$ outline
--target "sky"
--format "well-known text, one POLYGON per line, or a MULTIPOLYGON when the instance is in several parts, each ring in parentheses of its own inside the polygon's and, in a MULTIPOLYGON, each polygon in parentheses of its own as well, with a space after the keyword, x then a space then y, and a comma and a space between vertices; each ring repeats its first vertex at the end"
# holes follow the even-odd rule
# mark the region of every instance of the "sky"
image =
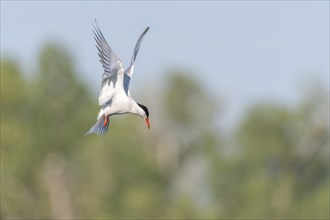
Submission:
POLYGON ((224 104, 224 123, 232 124, 239 119, 246 108, 252 103, 262 100, 276 100, 289 103, 296 102, 300 84, 312 78, 322 81, 329 88, 329 1, 181 1, 29 1, 1 1, 1 57, 6 56, 16 59, 26 72, 33 72, 37 67, 36 58, 44 44, 51 41, 59 42, 69 49, 82 79, 97 97, 102 69, 98 59, 92 29, 95 18, 109 44, 124 64, 128 65, 138 36, 149 25, 150 29, 143 41, 137 58, 134 76, 130 91, 152 85, 161 85, 168 71, 177 68, 189 71, 209 93, 220 99, 224 104))

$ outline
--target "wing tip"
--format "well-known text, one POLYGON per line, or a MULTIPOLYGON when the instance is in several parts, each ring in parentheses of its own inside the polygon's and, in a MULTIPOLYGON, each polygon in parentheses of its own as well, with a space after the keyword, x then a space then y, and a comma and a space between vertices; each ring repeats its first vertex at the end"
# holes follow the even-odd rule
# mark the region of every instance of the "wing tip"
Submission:
POLYGON ((144 32, 144 33, 148 32, 148 31, 150 28, 150 26, 147 26, 147 27, 144 32))

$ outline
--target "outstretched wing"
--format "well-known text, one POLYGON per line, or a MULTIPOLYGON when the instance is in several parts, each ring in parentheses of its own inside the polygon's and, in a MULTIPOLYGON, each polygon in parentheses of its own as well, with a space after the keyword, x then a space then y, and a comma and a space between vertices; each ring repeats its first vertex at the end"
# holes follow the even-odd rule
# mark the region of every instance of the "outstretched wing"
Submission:
POLYGON ((122 63, 113 51, 105 39, 95 20, 95 23, 93 32, 94 34, 94 38, 96 42, 96 46, 99 52, 100 61, 104 69, 104 72, 102 76, 102 83, 100 92, 99 97, 99 105, 101 106, 107 103, 113 97, 115 86, 116 88, 117 81, 123 78, 124 69, 122 63))
POLYGON ((139 50, 140 45, 145 35, 149 29, 149 27, 147 27, 143 32, 138 39, 138 40, 135 46, 133 54, 130 65, 125 71, 124 78, 124 89, 126 93, 128 95, 129 87, 130 80, 133 74, 134 69, 134 65, 136 58, 137 55, 139 50))

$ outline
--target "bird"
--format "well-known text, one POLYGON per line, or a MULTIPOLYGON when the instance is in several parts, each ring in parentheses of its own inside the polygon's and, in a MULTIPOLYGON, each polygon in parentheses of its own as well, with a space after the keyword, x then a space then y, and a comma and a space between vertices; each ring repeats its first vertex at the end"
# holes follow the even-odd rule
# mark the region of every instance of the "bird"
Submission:
POLYGON ((121 61, 114 52, 107 42, 98 25, 95 19, 95 22, 93 32, 99 57, 104 70, 102 75, 101 86, 98 99, 98 103, 101 108, 98 114, 96 123, 91 128, 85 135, 89 135, 93 134, 100 135, 106 135, 110 121, 110 116, 117 115, 126 114, 128 113, 140 116, 145 120, 148 129, 150 129, 149 114, 148 108, 144 105, 135 101, 132 97, 129 90, 130 82, 133 74, 136 58, 142 41, 145 35, 148 31, 149 27, 146 28, 139 37, 136 43, 129 67, 125 70, 121 61))

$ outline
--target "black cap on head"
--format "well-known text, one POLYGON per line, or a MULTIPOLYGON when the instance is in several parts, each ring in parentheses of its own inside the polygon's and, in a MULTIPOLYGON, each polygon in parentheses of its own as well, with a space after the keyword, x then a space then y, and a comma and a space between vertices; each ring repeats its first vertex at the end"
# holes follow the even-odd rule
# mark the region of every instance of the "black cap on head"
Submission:
POLYGON ((139 103, 137 103, 139 106, 140 107, 143 109, 146 114, 147 117, 149 117, 149 112, 146 106, 143 105, 139 103))

